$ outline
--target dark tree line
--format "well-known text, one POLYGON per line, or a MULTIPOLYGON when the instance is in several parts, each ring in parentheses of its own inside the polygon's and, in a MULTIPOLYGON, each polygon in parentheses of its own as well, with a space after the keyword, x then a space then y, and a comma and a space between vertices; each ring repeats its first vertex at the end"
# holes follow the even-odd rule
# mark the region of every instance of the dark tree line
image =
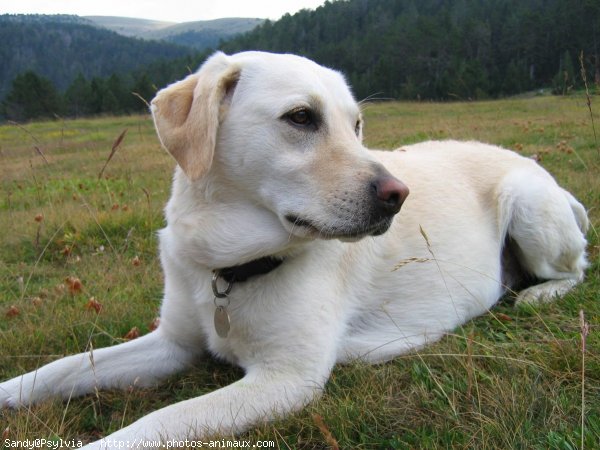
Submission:
POLYGON ((147 106, 158 90, 173 81, 180 79, 197 68, 206 55, 205 54, 173 60, 164 60, 158 61, 138 71, 123 75, 114 73, 108 77, 95 77, 88 79, 80 72, 64 91, 59 91, 50 80, 33 71, 28 71, 17 76, 13 81, 9 92, 0 105, 0 115, 10 120, 21 121, 41 118, 72 117, 72 118, 105 114, 114 115, 129 114, 147 111, 147 106))
POLYGON ((42 118, 67 117, 77 117, 102 114, 127 114, 145 110, 147 106, 141 98, 151 100, 156 89, 144 73, 137 78, 127 79, 114 74, 107 78, 94 78, 88 81, 80 73, 62 95, 49 80, 38 75, 31 70, 17 76, 13 82, 12 88, 6 98, 2 103, 1 112, 6 118, 18 121, 42 118))
MULTIPOLYGON (((494 98, 547 87, 557 94, 564 94, 582 87, 579 58, 582 51, 589 86, 600 86, 600 0, 341 0, 327 3, 314 11, 304 10, 294 15, 287 15, 276 22, 267 21, 252 31, 219 45, 222 50, 229 53, 250 49, 301 54, 345 73, 358 99, 370 96, 403 99, 431 99, 440 100, 494 98)), ((20 120, 42 117, 132 113, 145 110, 146 106, 134 93, 149 101, 158 89, 197 69, 209 52, 153 60, 132 72, 114 71, 112 75, 92 76, 69 66, 69 84, 57 87, 34 72, 22 73, 15 77, 0 109, 0 116, 20 120)), ((110 51, 103 50, 106 59, 111 60, 110 51)), ((21 54, 11 58, 27 58, 21 54)))

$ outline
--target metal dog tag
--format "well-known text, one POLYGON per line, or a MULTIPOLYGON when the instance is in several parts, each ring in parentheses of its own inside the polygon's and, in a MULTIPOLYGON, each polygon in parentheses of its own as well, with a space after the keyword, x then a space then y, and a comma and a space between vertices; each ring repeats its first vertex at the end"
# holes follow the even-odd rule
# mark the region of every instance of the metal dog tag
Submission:
POLYGON ((223 339, 227 338, 228 334, 230 330, 230 319, 226 309, 224 306, 217 306, 215 310, 214 317, 214 323, 215 329, 219 337, 223 338, 223 339))

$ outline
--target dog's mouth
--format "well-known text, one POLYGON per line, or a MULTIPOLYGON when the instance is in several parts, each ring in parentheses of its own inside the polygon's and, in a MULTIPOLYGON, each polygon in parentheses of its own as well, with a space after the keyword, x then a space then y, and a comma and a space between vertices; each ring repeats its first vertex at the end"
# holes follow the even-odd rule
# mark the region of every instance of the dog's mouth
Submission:
POLYGON ((285 219, 292 227, 292 232, 297 229, 301 230, 302 237, 310 237, 324 239, 339 239, 345 241, 351 241, 358 240, 367 236, 378 236, 386 232, 392 224, 393 216, 383 218, 378 221, 373 223, 353 225, 348 224, 332 225, 320 225, 308 219, 292 214, 286 214, 285 219))

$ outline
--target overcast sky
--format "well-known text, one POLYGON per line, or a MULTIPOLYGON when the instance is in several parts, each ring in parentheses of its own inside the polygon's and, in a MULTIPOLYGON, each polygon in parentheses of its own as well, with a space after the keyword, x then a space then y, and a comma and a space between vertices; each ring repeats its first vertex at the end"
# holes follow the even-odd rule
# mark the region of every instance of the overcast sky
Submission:
POLYGON ((244 17, 278 19, 286 13, 294 13, 303 8, 314 9, 325 2, 325 0, 11 0, 2 0, 0 7, 0 14, 10 13, 41 14, 73 14, 81 16, 92 15, 117 16, 131 17, 176 22, 183 22, 214 19, 225 17, 244 17))

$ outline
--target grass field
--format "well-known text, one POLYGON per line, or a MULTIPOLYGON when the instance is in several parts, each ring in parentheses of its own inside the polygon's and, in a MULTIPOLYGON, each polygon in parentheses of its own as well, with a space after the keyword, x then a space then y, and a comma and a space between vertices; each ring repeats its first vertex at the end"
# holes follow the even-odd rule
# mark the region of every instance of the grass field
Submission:
MULTIPOLYGON (((404 448, 559 449, 600 448, 600 239, 600 153, 584 98, 540 97, 477 103, 387 103, 366 105, 366 144, 373 148, 390 148, 427 139, 475 139, 510 147, 535 158, 588 207, 592 225, 588 237, 591 267, 584 283, 558 302, 538 307, 514 308, 509 297, 488 314, 465 325, 437 344, 377 366, 352 365, 335 368, 323 398, 295 416, 259 427, 244 437, 252 441, 272 440, 282 449, 397 449, 404 448), (582 346, 580 310, 589 324, 585 357, 582 346)), ((0 125, 0 380, 7 379, 68 354, 122 342, 129 336, 147 333, 158 312, 163 279, 157 257, 156 231, 163 226, 162 207, 168 198, 173 161, 160 147, 148 116, 0 125), (119 134, 127 128, 127 134, 99 179, 100 173, 119 134)), ((193 371, 174 377, 155 389, 99 393, 65 403, 52 400, 23 411, 0 411, 0 435, 13 439, 97 439, 162 406, 206 393, 240 378, 240 370, 210 360, 193 371)))

